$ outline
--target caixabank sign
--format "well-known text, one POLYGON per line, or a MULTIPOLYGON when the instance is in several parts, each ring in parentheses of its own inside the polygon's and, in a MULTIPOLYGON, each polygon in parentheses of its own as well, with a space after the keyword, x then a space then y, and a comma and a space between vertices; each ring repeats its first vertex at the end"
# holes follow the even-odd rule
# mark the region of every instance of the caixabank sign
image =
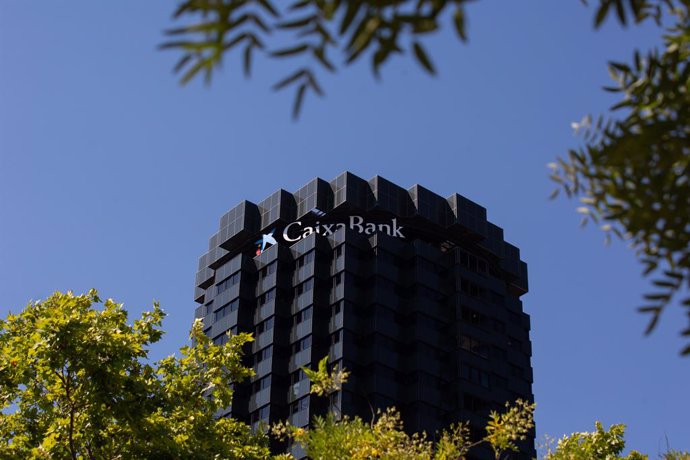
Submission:
MULTIPOLYGON (((384 220, 378 219, 372 220, 360 215, 350 215, 348 216, 338 216, 323 222, 318 220, 311 222, 304 220, 299 220, 288 223, 279 231, 275 228, 264 234, 255 243, 257 256, 271 246, 282 243, 290 245, 313 234, 328 237, 343 228, 364 235, 372 235, 376 233, 382 233, 392 237, 405 239, 405 227, 398 223, 398 218, 394 217, 384 220)), ((324 213, 319 212, 322 216, 324 213)))

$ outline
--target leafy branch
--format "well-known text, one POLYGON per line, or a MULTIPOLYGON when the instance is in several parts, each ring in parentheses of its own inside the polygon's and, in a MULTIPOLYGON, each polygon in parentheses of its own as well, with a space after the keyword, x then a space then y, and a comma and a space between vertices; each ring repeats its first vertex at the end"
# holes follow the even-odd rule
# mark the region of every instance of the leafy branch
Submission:
MULTIPOLYGON (((508 451, 520 451, 516 443, 526 440, 529 433, 534 427, 533 415, 536 405, 518 399, 514 405, 506 403, 504 413, 492 412, 486 428, 486 436, 476 441, 471 440, 469 424, 465 422, 452 424, 437 435, 437 442, 428 441, 426 433, 415 433, 411 435, 405 432, 400 413, 393 407, 375 412, 371 423, 366 423, 359 417, 352 418, 347 415, 336 417, 332 411, 324 417, 315 416, 310 429, 295 426, 288 422, 278 422, 271 427, 272 434, 280 440, 288 440, 300 443, 310 458, 351 458, 360 459, 382 458, 386 459, 435 460, 465 459, 470 450, 481 444, 488 443, 494 451, 497 460, 508 451)), ((316 370, 302 368, 311 382, 310 393, 319 396, 326 396, 341 390, 348 377, 348 371, 335 367, 329 371, 327 355, 319 362, 316 370)), ((279 459, 293 459, 288 453, 279 459)))
POLYGON ((225 54, 237 50, 242 53, 244 75, 250 76, 255 53, 271 59, 286 59, 297 64, 294 69, 272 86, 275 91, 291 87, 295 90, 293 117, 299 116, 307 92, 324 95, 317 76, 321 72, 332 73, 368 56, 374 76, 379 77, 381 68, 393 55, 410 53, 421 67, 430 74, 435 74, 435 67, 422 42, 425 36, 438 30, 444 20, 449 19, 462 42, 467 40, 464 7, 468 0, 396 0, 380 1, 350 0, 295 0, 285 4, 267 0, 184 0, 173 15, 175 19, 190 24, 166 30, 169 39, 159 47, 183 52, 174 69, 181 74, 180 81, 184 85, 198 75, 203 75, 205 82, 210 82, 214 71, 221 66, 225 54))
MULTIPOLYGON (((650 18, 663 23, 662 10, 673 22, 664 35, 665 47, 661 50, 652 50, 645 54, 636 51, 631 63, 611 62, 608 69, 615 84, 604 90, 621 95, 621 100, 611 108, 612 112, 624 114, 620 119, 600 117, 594 123, 590 116, 572 126, 583 135, 584 147, 569 151, 567 156, 550 165, 553 179, 569 197, 579 196, 583 206, 577 209, 585 216, 583 223, 590 221, 600 224, 609 239, 611 234, 629 241, 644 266, 644 276, 656 274, 652 282, 654 291, 644 296, 646 304, 638 310, 651 315, 646 334, 654 330, 664 310, 679 295, 690 319, 690 296, 686 290, 690 285, 690 0, 661 0, 654 2, 639 0, 602 0, 596 18, 596 24, 601 24, 606 14, 615 9, 622 24, 631 16, 638 22, 650 18)), ((681 335, 690 338, 690 322, 681 335)), ((690 355, 690 345, 681 350, 683 355, 690 355)))

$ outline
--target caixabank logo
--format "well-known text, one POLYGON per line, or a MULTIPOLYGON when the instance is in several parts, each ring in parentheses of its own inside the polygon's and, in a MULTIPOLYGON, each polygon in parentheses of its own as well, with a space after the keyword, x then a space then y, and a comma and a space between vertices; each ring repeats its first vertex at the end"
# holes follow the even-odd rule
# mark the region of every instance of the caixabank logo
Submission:
MULTIPOLYGON (((350 215, 337 218, 330 222, 324 222, 316 221, 310 224, 300 220, 289 223, 283 229, 278 238, 283 243, 290 245, 313 234, 328 236, 333 234, 340 229, 348 229, 359 234, 370 235, 377 233, 383 233, 392 237, 404 239, 405 235, 402 231, 406 228, 398 223, 398 219, 394 217, 384 222, 367 221, 362 215, 350 215)), ((275 236, 276 230, 275 228, 264 234, 255 243, 257 256, 270 247, 279 243, 275 236)), ((320 211, 321 217, 325 214, 320 211)), ((317 216, 320 214, 311 212, 317 216)))
POLYGON ((260 254, 270 247, 277 244, 277 242, 273 236, 274 230, 271 230, 268 234, 263 234, 261 239, 258 240, 254 243, 257 245, 256 250, 256 255, 260 254))

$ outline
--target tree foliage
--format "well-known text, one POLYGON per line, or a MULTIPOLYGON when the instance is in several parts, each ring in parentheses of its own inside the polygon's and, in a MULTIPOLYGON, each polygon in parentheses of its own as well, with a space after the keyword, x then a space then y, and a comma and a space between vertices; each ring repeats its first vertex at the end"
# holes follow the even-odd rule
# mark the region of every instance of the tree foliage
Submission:
POLYGON ((174 70, 182 72, 181 82, 186 83, 201 73, 209 82, 213 72, 222 62, 225 54, 236 50, 242 54, 244 74, 250 75, 255 53, 266 57, 293 61, 294 69, 274 84, 274 89, 295 88, 294 116, 298 115, 307 91, 323 95, 318 79, 319 71, 334 72, 361 59, 369 59, 374 75, 379 76, 380 67, 395 55, 408 53, 430 74, 435 74, 435 67, 423 44, 424 37, 440 28, 445 22, 452 26, 461 40, 466 40, 465 5, 469 0, 404 0, 382 1, 360 0, 293 0, 285 3, 272 0, 183 0, 173 16, 187 24, 167 31, 169 40, 160 46, 165 49, 177 49, 183 53, 174 70), (271 40, 275 33, 282 40, 271 40))
POLYGON ((315 417, 311 428, 307 430, 284 423, 279 423, 273 427, 273 434, 301 443, 310 459, 398 459, 405 460, 430 459, 431 443, 418 434, 408 435, 403 429, 399 414, 393 407, 378 415, 374 422, 370 424, 357 417, 353 418, 345 417, 338 419, 331 413, 324 417, 315 417))
MULTIPOLYGON (((407 434, 404 429, 400 414, 395 408, 390 407, 383 411, 378 411, 369 423, 358 417, 352 418, 331 412, 324 416, 315 416, 310 429, 304 429, 283 421, 272 426, 272 433, 280 439, 285 439, 301 444, 310 459, 376 459, 399 460, 450 460, 463 459, 471 449, 485 442, 494 450, 497 460, 506 452, 519 450, 516 442, 525 440, 529 432, 534 428, 533 417, 535 405, 519 400, 513 405, 506 404, 506 411, 502 413, 492 412, 486 429, 487 435, 479 441, 471 441, 468 422, 453 424, 436 435, 436 442, 429 439, 426 433, 407 434)), ((337 368, 329 371, 327 365, 328 356, 319 361, 317 370, 304 369, 312 383, 310 393, 322 396, 340 390, 347 377, 347 371, 337 368)), ((293 458, 286 454, 285 459, 293 458)))
POLYGON ((492 411, 486 429, 487 434, 484 440, 489 443, 498 459, 504 451, 519 451, 517 442, 526 440, 529 433, 534 427, 534 424, 532 415, 535 408, 535 404, 531 404, 523 400, 518 399, 513 406, 506 402, 504 414, 492 411))
POLYGON ((336 368, 329 372, 328 367, 328 356, 326 356, 319 361, 317 370, 312 370, 305 367, 302 368, 310 382, 310 392, 319 396, 327 396, 340 390, 343 384, 349 376, 349 372, 344 369, 336 368))
POLYGON ((600 422, 595 422, 595 432, 576 432, 559 440, 555 449, 549 449, 544 460, 647 460, 648 456, 635 451, 626 456, 620 456, 625 447, 624 435, 625 431, 625 425, 619 424, 610 426, 609 430, 605 430, 600 422))
POLYGON ((0 323, 0 458, 45 459, 139 459, 223 458, 242 459, 267 458, 268 452, 260 436, 253 435, 248 426, 231 418, 216 418, 216 411, 230 405, 232 394, 230 381, 240 381, 253 373, 241 365, 241 347, 252 338, 246 334, 233 335, 224 346, 216 346, 203 334, 200 321, 195 322, 190 334, 195 346, 182 347, 179 358, 170 356, 154 364, 147 363, 148 347, 162 337, 161 324, 164 314, 157 303, 130 326, 123 306, 109 299, 100 306, 96 290, 84 295, 56 293, 43 301, 31 303, 19 315, 11 315, 0 323))
POLYGON ((690 452, 684 452, 673 449, 669 449, 668 451, 662 454, 661 459, 664 460, 690 460, 690 452))
MULTIPOLYGON (((151 365, 147 360, 149 346, 161 338, 164 313, 157 304, 130 325, 124 307, 109 299, 102 303, 94 290, 84 295, 57 292, 45 300, 31 303, 21 312, 0 322, 0 459, 217 459, 291 459, 290 454, 270 455, 266 434, 232 418, 218 418, 218 411, 231 405, 232 384, 254 374, 241 364, 243 346, 252 340, 249 334, 230 335, 227 343, 217 347, 203 333, 200 320, 195 322, 190 333, 193 345, 180 348, 180 358, 171 356, 151 365)), ((430 440, 426 433, 407 434, 395 408, 379 411, 370 422, 333 413, 315 419, 307 430, 282 421, 270 429, 275 437, 300 443, 311 458, 325 460, 365 459, 462 460, 479 444, 486 444, 494 450, 496 459, 507 458, 533 427, 534 405, 519 400, 501 413, 492 412, 484 438, 472 441, 468 423, 453 424, 430 440)), ((641 460, 647 458, 635 452, 622 458, 624 425, 614 425, 606 432, 598 422, 594 433, 576 433, 559 441, 556 449, 550 450, 544 460, 641 460)), ((339 368, 328 369, 326 357, 315 370, 304 369, 312 382, 311 393, 325 397, 341 389, 348 372, 339 368)), ((669 449, 662 457, 669 460, 688 460, 690 453, 669 449)))
MULTIPOLYGON (((578 209, 589 220, 599 223, 605 231, 630 241, 645 269, 645 275, 653 275, 654 291, 645 296, 645 304, 639 311, 652 314, 646 333, 653 330, 666 306, 678 297, 690 317, 690 296, 687 289, 690 285, 690 0, 629 1, 602 0, 597 16, 597 25, 614 9, 623 24, 629 17, 639 22, 652 18, 661 22, 671 22, 664 36, 665 48, 644 53, 636 51, 631 63, 610 62, 610 72, 615 85, 605 89, 620 95, 622 100, 611 108, 620 118, 599 117, 595 124, 588 117, 573 126, 584 133, 584 146, 570 151, 566 157, 551 165, 554 179, 569 196, 580 196, 583 206, 578 209)), ((690 337, 690 323, 682 331, 683 336, 690 337)), ((690 356, 690 344, 681 353, 690 356)))

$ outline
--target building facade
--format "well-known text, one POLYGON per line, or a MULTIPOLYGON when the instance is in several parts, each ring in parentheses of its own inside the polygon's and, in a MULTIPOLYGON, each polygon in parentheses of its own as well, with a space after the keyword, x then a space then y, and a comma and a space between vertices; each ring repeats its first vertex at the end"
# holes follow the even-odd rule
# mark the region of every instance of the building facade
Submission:
MULTIPOLYGON (((254 333, 255 339, 246 358, 257 374, 250 382, 236 385, 233 405, 226 413, 252 424, 288 419, 297 426, 307 426, 311 417, 335 405, 343 413, 371 419, 371 408, 397 407, 401 411, 406 430, 432 433, 458 420, 469 421, 475 437, 481 437, 489 412, 519 398, 533 401, 529 316, 523 312, 520 297, 527 292, 527 270, 516 247, 504 241, 502 229, 486 220, 486 209, 459 195, 443 198, 418 185, 406 190, 378 176, 368 181, 346 172, 330 182, 316 178, 294 193, 280 190, 258 204, 244 201, 221 217, 219 231, 210 238, 209 251, 200 258, 195 290, 196 318, 203 318, 205 331, 217 344, 227 340, 227 331, 254 333), (313 367, 324 356, 352 372, 342 391, 327 400, 309 395, 309 383, 300 367, 313 367)), ((533 436, 515 458, 535 458, 533 436)), ((490 450, 475 450, 474 459, 493 458, 490 450)))

